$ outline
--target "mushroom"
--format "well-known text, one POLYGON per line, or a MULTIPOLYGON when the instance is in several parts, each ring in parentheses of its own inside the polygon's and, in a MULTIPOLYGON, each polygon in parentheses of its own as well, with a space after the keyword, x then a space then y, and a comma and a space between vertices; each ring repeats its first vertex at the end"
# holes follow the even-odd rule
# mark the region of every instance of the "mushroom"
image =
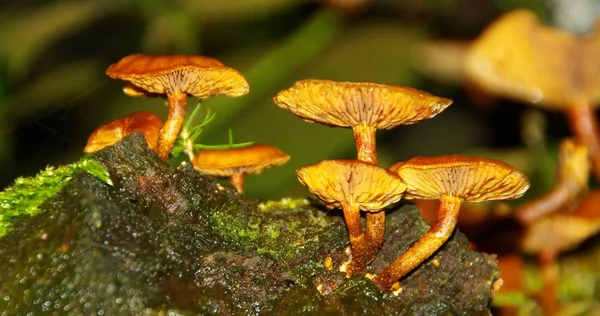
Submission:
MULTIPOLYGON (((432 95, 426 92, 409 87, 365 82, 338 82, 327 80, 314 80, 310 79, 296 82, 293 86, 288 89, 281 91, 274 97, 274 102, 279 106, 290 111, 308 122, 315 122, 330 126, 349 128, 353 129, 359 160, 371 163, 378 164, 375 133, 377 129, 390 129, 400 125, 409 125, 434 117, 450 105, 452 100, 432 95)), ((385 223, 385 212, 370 212, 366 214, 367 228, 367 239, 372 248, 379 249, 383 242, 385 223)))
POLYGON ((589 168, 588 151, 586 146, 576 143, 570 139, 565 139, 561 144, 559 150, 559 163, 558 178, 556 184, 551 191, 541 196, 518 207, 513 213, 515 217, 523 224, 527 225, 531 224, 541 217, 549 213, 558 211, 562 208, 574 203, 587 192, 589 175, 589 168))
POLYGON ((249 85, 245 78, 237 71, 222 64, 218 60, 202 56, 186 55, 175 55, 153 56, 142 54, 132 54, 113 64, 105 72, 111 78, 124 80, 129 83, 124 89, 125 94, 132 96, 150 95, 166 95, 169 105, 168 116, 159 138, 158 145, 158 153, 163 159, 167 158, 183 125, 185 115, 186 97, 190 95, 202 99, 218 95, 224 95, 236 97, 249 93, 249 85))
POLYGON ((389 290, 396 281, 429 257, 448 239, 455 227, 460 207, 463 201, 478 202, 493 200, 510 199, 522 196, 529 187, 529 182, 526 177, 511 166, 501 161, 484 158, 454 155, 431 157, 418 157, 393 165, 390 170, 397 173, 406 185, 405 199, 440 199, 437 223, 426 232, 415 244, 372 279, 381 290, 389 290))
POLYGON ((559 253, 574 249, 589 238, 600 232, 600 191, 592 191, 576 206, 571 205, 565 207, 567 212, 558 212, 544 216, 531 223, 526 229, 520 243, 521 251, 528 254, 536 254, 540 265, 543 284, 541 300, 544 311, 549 314, 557 310, 558 302, 556 295, 556 286, 559 268, 556 261, 559 253))
POLYGON ((353 128, 359 160, 377 164, 376 142, 375 133, 377 129, 391 129, 397 126, 413 124, 433 117, 445 109, 451 104, 452 100, 432 95, 426 92, 409 87, 365 82, 338 82, 327 80, 308 80, 297 81, 293 86, 278 93, 274 98, 275 103, 279 106, 292 112, 306 121, 337 127, 353 128))
POLYGON ((596 28, 596 33, 587 37, 578 37, 563 31, 543 25, 533 12, 521 9, 507 13, 490 25, 469 48, 465 57, 464 70, 466 77, 491 93, 526 102, 547 110, 564 111, 571 129, 576 137, 588 147, 596 178, 600 180, 600 145, 597 122, 593 108, 600 100, 600 63, 597 57, 600 52, 600 23, 596 28))
POLYGON ((240 195, 243 194, 243 187, 245 174, 258 174, 271 167, 281 165, 287 162, 290 158, 290 156, 274 146, 266 144, 255 144, 248 146, 239 148, 219 149, 210 149, 200 150, 193 159, 192 164, 195 170, 201 174, 206 175, 220 177, 229 177, 232 184, 240 195))
POLYGON ((593 190, 582 201, 574 206, 568 206, 565 210, 571 211, 551 214, 540 218, 527 227, 526 231, 521 241, 521 250, 526 253, 531 254, 539 253, 544 251, 556 253, 566 251, 573 249, 588 238, 600 232, 600 190, 593 190))
POLYGON ((143 133, 149 148, 156 151, 159 137, 160 131, 164 123, 158 116, 150 112, 137 112, 120 118, 101 126, 94 130, 90 136, 84 149, 84 153, 90 154, 112 145, 118 142, 125 137, 135 132, 139 132, 143 133))
POLYGON ((374 249, 370 247, 363 232, 360 216, 360 210, 367 212, 379 212, 387 206, 400 200, 406 187, 399 177, 393 173, 370 163, 353 160, 326 160, 319 163, 297 169, 296 173, 300 182, 325 203, 326 207, 330 209, 337 208, 342 208, 349 234, 352 253, 352 261, 344 268, 348 276, 361 271, 368 262, 372 260, 378 249, 374 249))

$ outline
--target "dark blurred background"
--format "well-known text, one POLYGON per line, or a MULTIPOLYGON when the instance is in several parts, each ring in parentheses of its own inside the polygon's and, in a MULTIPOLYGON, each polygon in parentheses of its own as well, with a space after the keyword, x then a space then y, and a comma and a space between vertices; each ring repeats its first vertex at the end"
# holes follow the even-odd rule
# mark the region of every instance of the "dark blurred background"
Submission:
MULTIPOLYGON (((106 0, 19 0, 0 4, 0 186, 9 186, 17 176, 32 176, 47 165, 59 165, 79 160, 88 136, 97 126, 134 111, 151 110, 165 117, 166 107, 161 99, 129 98, 122 93, 123 82, 109 79, 103 72, 109 65, 132 53, 168 54, 172 53, 199 54, 214 57, 243 73, 251 84, 252 93, 242 98, 217 97, 203 103, 203 109, 210 108, 217 116, 198 139, 203 144, 226 144, 230 127, 237 142, 272 143, 293 156, 287 165, 247 178, 246 196, 262 199, 305 195, 306 191, 297 182, 294 171, 298 167, 333 158, 352 158, 356 155, 351 130, 330 128, 305 122, 275 105, 270 99, 280 90, 289 87, 294 81, 309 78, 355 81, 371 81, 411 86, 455 100, 450 108, 428 122, 378 132, 378 149, 382 166, 414 156, 459 153, 484 155, 505 160, 531 174, 541 174, 537 192, 550 185, 553 177, 551 159, 545 170, 531 152, 541 142, 551 158, 555 142, 569 134, 562 114, 537 111, 526 105, 493 98, 463 83, 459 70, 461 55, 469 41, 478 35, 485 26, 504 12, 517 8, 530 8, 547 23, 582 34, 590 29, 598 11, 597 0, 410 0, 137 0, 122 1, 106 0)), ((187 103, 191 113, 195 101, 190 99, 187 103)))

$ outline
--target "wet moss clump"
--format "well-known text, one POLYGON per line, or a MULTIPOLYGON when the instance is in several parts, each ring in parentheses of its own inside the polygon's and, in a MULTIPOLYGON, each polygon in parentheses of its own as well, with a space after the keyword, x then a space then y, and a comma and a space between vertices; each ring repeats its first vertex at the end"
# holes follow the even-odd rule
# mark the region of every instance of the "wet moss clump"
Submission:
MULTIPOLYGON (((61 191, 42 204, 38 216, 18 218, 12 222, 14 229, 0 240, 0 309, 8 314, 22 314, 44 312, 77 314, 150 315, 168 312, 184 315, 210 314, 245 315, 274 314, 335 315, 368 314, 412 315, 489 313, 491 298, 490 286, 497 276, 494 257, 469 250, 466 238, 459 232, 431 259, 401 281, 403 291, 397 296, 381 292, 366 278, 358 275, 348 279, 336 269, 346 259, 347 233, 339 211, 324 212, 319 205, 302 200, 286 200, 262 204, 240 198, 233 189, 220 187, 214 180, 196 174, 189 165, 172 168, 146 147, 142 135, 134 134, 118 144, 97 153, 93 158, 105 166, 110 175, 112 185, 85 172, 77 172, 61 191), (332 258, 334 269, 327 269, 322 263, 326 257, 332 258)), ((380 254, 368 269, 376 271, 388 263, 420 237, 427 228, 412 205, 389 212, 386 242, 380 254)))
POLYGON ((69 181, 77 171, 84 171, 89 173, 108 183, 110 183, 107 173, 103 166, 88 157, 84 157, 80 161, 67 165, 56 168, 49 166, 34 177, 28 178, 17 178, 13 185, 0 192, 0 237, 4 236, 10 229, 10 223, 13 218, 21 216, 29 216, 37 214, 40 210, 40 205, 48 199, 60 191, 69 181))

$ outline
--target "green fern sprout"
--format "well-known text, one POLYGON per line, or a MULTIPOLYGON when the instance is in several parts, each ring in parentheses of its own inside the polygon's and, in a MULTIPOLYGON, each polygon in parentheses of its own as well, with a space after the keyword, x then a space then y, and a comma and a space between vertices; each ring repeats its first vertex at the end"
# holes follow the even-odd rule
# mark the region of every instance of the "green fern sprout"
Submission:
POLYGON ((253 142, 235 143, 233 141, 233 134, 231 129, 229 129, 229 140, 228 144, 214 145, 208 145, 196 143, 196 141, 206 126, 214 119, 215 115, 208 108, 206 115, 201 123, 194 126, 191 125, 201 108, 201 103, 198 102, 194 110, 190 115, 184 125, 177 141, 172 151, 172 155, 178 155, 182 153, 185 153, 191 161, 192 161, 197 150, 206 149, 223 149, 245 147, 253 144, 253 142))

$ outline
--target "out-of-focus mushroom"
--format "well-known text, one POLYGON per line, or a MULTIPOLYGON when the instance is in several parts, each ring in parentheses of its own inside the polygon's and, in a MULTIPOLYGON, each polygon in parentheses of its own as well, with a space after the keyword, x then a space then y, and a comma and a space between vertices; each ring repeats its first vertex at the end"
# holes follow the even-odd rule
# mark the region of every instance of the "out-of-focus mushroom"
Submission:
POLYGON ((145 139, 148 144, 149 148, 156 151, 159 137, 160 131, 164 123, 158 116, 150 112, 137 112, 117 119, 99 127, 95 130, 91 134, 84 149, 84 153, 92 153, 100 150, 104 148, 115 144, 125 137, 135 132, 140 132, 144 134, 145 139))
POLYGON ((396 281, 429 257, 449 238, 455 227, 460 207, 463 201, 477 202, 517 198, 523 195, 529 187, 529 181, 523 174, 504 162, 485 158, 450 155, 433 157, 418 157, 393 165, 390 170, 397 173, 407 186, 404 198, 409 199, 440 199, 440 204, 437 223, 432 227, 411 247, 381 272, 377 274, 373 280, 378 287, 383 290, 389 290, 396 281))
MULTIPOLYGON (((275 103, 282 108, 287 109, 304 120, 335 127, 353 128, 359 160, 371 163, 378 164, 375 133, 377 129, 391 129, 397 126, 413 124, 433 117, 441 112, 451 104, 452 100, 432 95, 426 92, 409 87, 365 82, 338 82, 327 80, 314 80, 310 79, 296 82, 293 86, 278 93, 274 98, 275 103)), ((373 248, 379 249, 383 243, 385 224, 385 212, 376 212, 366 214, 367 230, 367 239, 373 248)))
POLYGON ((559 268, 556 262, 559 253, 573 249, 589 238, 600 232, 600 191, 596 190, 591 192, 576 206, 565 206, 565 212, 552 213, 537 219, 527 227, 521 239, 520 248, 523 253, 536 255, 540 264, 543 281, 543 294, 540 300, 544 309, 548 314, 557 310, 558 302, 556 295, 556 284, 558 277, 559 268))
POLYGON ((577 144, 570 139, 565 139, 561 144, 559 150, 559 162, 558 175, 556 184, 551 191, 537 198, 522 205, 515 210, 513 214, 522 224, 529 225, 548 213, 559 211, 562 208, 568 208, 570 204, 574 204, 587 192, 589 175, 589 166, 588 151, 586 145, 577 144))
POLYGON ((595 190, 589 192, 583 200, 576 206, 571 206, 571 212, 560 212, 548 215, 538 219, 528 226, 521 242, 521 250, 526 253, 531 254, 539 253, 543 251, 561 252, 569 250, 574 248, 591 236, 600 232, 600 191, 595 190))
POLYGON ((350 160, 326 160, 316 164, 300 168, 296 171, 299 181, 324 202, 328 209, 342 208, 349 234, 352 252, 352 260, 345 268, 345 272, 349 275, 362 271, 366 264, 373 259, 378 250, 370 247, 364 235, 360 218, 360 210, 367 212, 379 212, 387 206, 400 200, 406 187, 399 177, 393 173, 372 164, 360 161, 350 160))
POLYGON ((575 136, 588 147, 596 178, 600 180, 600 144, 597 120, 592 106, 596 106, 600 100, 600 61, 597 57, 600 52, 600 23, 595 33, 587 37, 576 37, 566 32, 542 25, 534 13, 526 10, 515 10, 504 15, 489 26, 470 47, 464 60, 464 70, 467 78, 493 94, 499 95, 526 102, 548 110, 563 111, 575 136))
POLYGON ((142 54, 135 54, 125 57, 107 69, 106 74, 112 78, 124 80, 131 83, 124 88, 124 92, 130 96, 153 95, 166 95, 169 105, 168 117, 161 132, 158 144, 158 153, 163 158, 167 158, 183 125, 185 115, 186 99, 188 95, 203 99, 218 95, 225 95, 235 97, 244 95, 249 92, 249 85, 245 78, 236 70, 225 66, 215 59, 202 56, 186 55, 175 55, 153 56, 142 54))
POLYGON ((290 156, 276 147, 268 144, 255 144, 246 147, 225 149, 210 149, 200 150, 196 155, 192 162, 194 169, 201 174, 206 175, 220 177, 229 177, 233 186, 234 186, 239 194, 243 194, 244 178, 246 174, 258 174, 272 167, 281 165, 287 162, 290 158, 290 156))

